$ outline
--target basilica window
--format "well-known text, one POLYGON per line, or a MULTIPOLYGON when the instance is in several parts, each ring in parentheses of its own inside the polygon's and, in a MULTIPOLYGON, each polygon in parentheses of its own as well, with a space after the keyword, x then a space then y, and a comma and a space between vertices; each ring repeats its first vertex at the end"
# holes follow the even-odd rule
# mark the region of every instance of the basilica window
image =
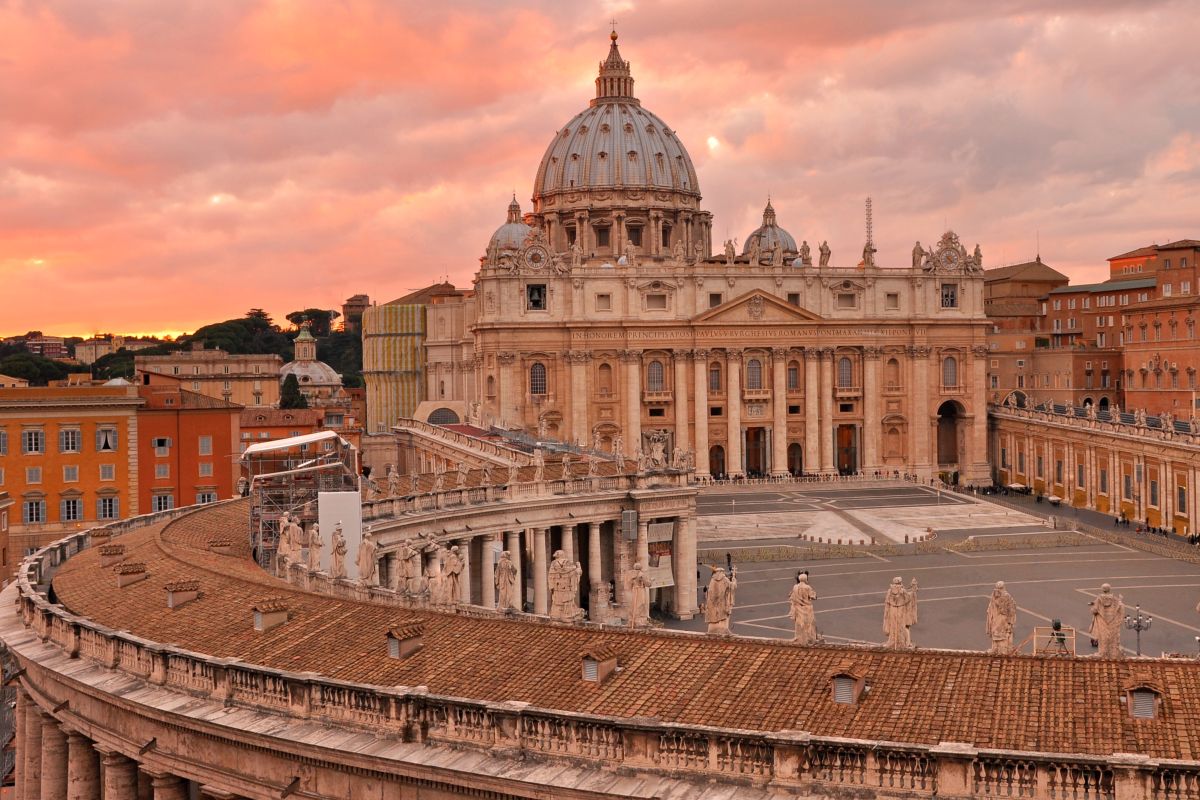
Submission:
POLYGON ((941 288, 941 308, 958 308, 958 301, 957 284, 943 284, 941 288))
POLYGON ((546 289, 546 284, 530 284, 526 286, 527 306, 527 310, 547 310, 546 289))
POLYGON ((598 293, 595 298, 596 311, 612 311, 612 295, 609 293, 598 293))
POLYGON ((568 226, 564 228, 566 233, 568 246, 572 246, 575 244, 577 237, 577 232, 575 226, 568 226))
POLYGON ((671 246, 671 230, 670 226, 664 225, 662 228, 662 240, 661 244, 664 249, 669 250, 671 246))
POLYGON ((958 386, 958 367, 957 360, 953 357, 947 357, 943 360, 942 367, 942 382, 944 388, 954 388, 958 386))
POLYGON ((649 363, 647 369, 647 390, 651 392, 660 392, 664 391, 665 378, 663 365, 661 361, 654 360, 649 363))
POLYGON ((667 301, 667 296, 664 294, 655 293, 645 295, 645 302, 647 310, 666 310, 668 306, 667 301))
POLYGON ((898 293, 886 293, 885 298, 885 310, 899 310, 900 306, 899 295, 898 293))
POLYGON ((723 301, 723 297, 721 293, 709 293, 709 307, 712 308, 719 306, 723 301))
POLYGON ((848 357, 841 357, 838 362, 838 388, 851 388, 853 385, 853 365, 851 361, 848 357))
POLYGON ((719 364, 714 363, 709 366, 709 385, 708 387, 710 392, 718 393, 722 391, 722 379, 721 368, 719 364))
POLYGON ((612 395, 612 377, 613 373, 611 365, 604 363, 598 367, 598 377, 599 391, 602 396, 612 395))
POLYGON ((642 226, 629 226, 627 229, 627 233, 630 244, 631 244, 640 248, 642 245, 642 226))
POLYGON ((486 389, 487 397, 495 397, 495 377, 490 374, 487 378, 486 389))
POLYGON ((529 380, 530 395, 543 396, 547 394, 547 374, 545 365, 540 362, 536 362, 530 367, 529 380))
POLYGON ((800 370, 798 362, 792 361, 787 368, 787 389, 790 391, 798 391, 800 388, 800 370))
POLYGON ((610 231, 608 227, 596 227, 596 241, 597 247, 606 248, 610 246, 610 231))
POLYGON ((885 387, 889 390, 895 390, 899 389, 901 385, 900 378, 900 370, 898 360, 894 358, 889 358, 885 366, 885 387))
POLYGON ((760 360, 756 359, 750 359, 747 363, 747 389, 752 390, 760 390, 763 388, 762 373, 762 364, 760 360))

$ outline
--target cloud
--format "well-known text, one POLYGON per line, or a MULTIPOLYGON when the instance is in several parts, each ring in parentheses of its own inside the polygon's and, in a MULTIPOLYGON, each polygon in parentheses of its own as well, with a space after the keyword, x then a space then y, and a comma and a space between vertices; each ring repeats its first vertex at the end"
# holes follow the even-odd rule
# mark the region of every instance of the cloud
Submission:
POLYGON ((61 0, 0 5, 0 106, 13 110, 0 119, 0 277, 8 301, 2 331, 185 330, 262 305, 277 315, 312 305, 333 307, 354 292, 388 300, 443 275, 466 286, 514 188, 526 209, 538 161, 551 137, 591 98, 596 64, 606 54, 608 13, 618 17, 623 57, 631 60, 640 98, 678 132, 696 163, 716 238, 744 238, 758 223, 769 192, 783 224, 798 238, 829 241, 838 261, 862 250, 864 197, 874 197, 876 235, 883 263, 905 264, 913 240, 931 241, 952 226, 993 265, 1031 257, 1040 235, 1042 258, 1079 279, 1103 278, 1106 257, 1155 240, 1196 236, 1195 178, 1200 171, 1200 87, 1187 59, 1197 15, 1189 2, 1004 0, 994 2, 847 0, 839 4, 670 0, 600 4, 463 2, 452 6, 379 0, 286 0, 186 2, 61 0))

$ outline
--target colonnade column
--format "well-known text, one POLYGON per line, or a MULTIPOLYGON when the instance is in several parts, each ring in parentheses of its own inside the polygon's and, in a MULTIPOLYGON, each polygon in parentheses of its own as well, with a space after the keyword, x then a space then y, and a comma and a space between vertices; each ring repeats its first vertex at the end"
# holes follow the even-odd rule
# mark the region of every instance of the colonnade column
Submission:
POLYGON ((783 348, 771 348, 772 364, 772 407, 773 413, 771 474, 775 476, 783 476, 788 474, 787 461, 787 381, 786 362, 787 350, 783 348))
POLYGON ((28 731, 26 720, 26 714, 31 701, 27 693, 18 683, 15 689, 16 699, 16 705, 14 711, 14 745, 15 749, 14 770, 14 797, 18 800, 22 800, 26 797, 24 777, 24 758, 28 745, 26 740, 28 731))
POLYGON ((533 534, 533 553, 534 614, 544 615, 548 614, 548 592, 547 533, 547 529, 542 527, 532 528, 533 534))
POLYGON ((639 514, 637 530, 636 551, 636 561, 642 565, 643 569, 648 569, 650 565, 648 551, 648 530, 649 520, 640 514, 639 514))
POLYGON ((462 565, 462 570, 460 574, 460 595, 459 600, 462 604, 470 605, 472 600, 471 583, 472 574, 471 561, 471 539, 463 539, 458 541, 459 553, 462 565))
POLYGON ((744 474, 742 463, 742 442, 741 419, 742 402, 740 380, 741 350, 727 349, 727 385, 726 389, 727 401, 727 437, 726 474, 730 477, 737 477, 744 474))
POLYGON ((90 739, 76 732, 70 732, 67 739, 68 751, 67 800, 100 800, 100 766, 99 755, 90 739))
POLYGON ((913 368, 912 390, 911 394, 913 409, 911 427, 913 435, 913 443, 910 461, 918 473, 922 473, 922 477, 927 477, 930 469, 930 417, 928 403, 928 358, 932 349, 926 345, 908 348, 913 368))
POLYGON ((880 466, 879 453, 879 443, 882 431, 878 373, 880 350, 876 347, 865 347, 863 353, 864 362, 863 399, 864 409, 862 437, 863 441, 863 460, 861 468, 863 472, 876 469, 880 466))
POLYGON ((187 783, 181 778, 171 774, 153 774, 151 783, 153 791, 153 800, 188 800, 187 783))
POLYGON ((524 611, 525 592, 524 575, 522 569, 522 564, 520 542, 520 531, 507 531, 507 548, 516 571, 516 584, 518 588, 518 611, 524 611))
POLYGON ((821 348, 820 353, 820 423, 818 432, 820 451, 820 468, 822 473, 828 474, 834 472, 833 433, 832 427, 833 415, 833 366, 834 352, 833 348, 821 348))
POLYGON ((517 379, 516 362, 517 355, 512 352, 502 352, 497 354, 497 361, 500 367, 500 384, 497 415, 499 423, 506 424, 512 424, 520 421, 515 416, 520 387, 517 379))
POLYGON ((567 355, 570 373, 571 396, 570 400, 571 418, 571 435, 585 446, 591 446, 591 436, 588 430, 588 413, 589 394, 587 390, 587 366, 592 356, 586 351, 569 351, 567 355))
POLYGON ((625 605, 626 593, 625 579, 627 571, 627 557, 628 551, 621 522, 619 518, 613 523, 614 530, 612 538, 613 554, 613 583, 614 605, 621 606, 625 605))
POLYGON ((677 616, 683 619, 691 618, 697 611, 697 574, 695 516, 676 517, 674 529, 673 560, 675 587, 675 607, 677 616))
POLYGON ((972 451, 965 460, 971 467, 971 476, 976 479, 984 477, 983 472, 987 467, 988 459, 986 450, 987 430, 987 410, 986 391, 988 350, 986 345, 977 345, 972 350, 972 380, 969 389, 974 419, 972 442, 972 451))
POLYGON ((709 435, 708 425, 709 413, 707 392, 708 386, 707 379, 709 351, 702 349, 692 351, 695 432, 695 465, 697 477, 709 477, 709 435))
POLYGON ((805 411, 805 434, 803 468, 805 473, 812 473, 819 470, 820 460, 820 435, 821 425, 819 415, 819 402, 821 394, 819 375, 819 354, 815 348, 805 348, 804 353, 805 374, 804 385, 805 411))
MULTIPOLYGON (((24 768, 23 772, 24 782, 24 797, 28 800, 39 798, 41 793, 42 713, 36 703, 31 700, 26 707, 24 719, 26 731, 24 738, 25 749, 23 754, 24 768)), ((17 753, 18 757, 22 757, 22 753, 17 753)))
POLYGON ((43 714, 41 722, 41 777, 40 796, 41 800, 65 800, 67 787, 67 736, 55 718, 48 714, 43 714))
POLYGON ((119 753, 113 752, 102 753, 103 773, 103 794, 104 800, 137 800, 138 792, 138 774, 136 762, 119 753))
POLYGON ((685 350, 673 351, 674 387, 673 398, 675 426, 675 447, 685 450, 689 450, 689 424, 690 420, 687 385, 687 371, 690 360, 690 353, 685 350))
POLYGON ((633 454, 641 450, 641 415, 642 411, 640 367, 641 363, 641 351, 621 351, 620 357, 625 366, 625 387, 626 391, 624 437, 624 445, 627 452, 633 454))
POLYGON ((588 522, 588 551, 589 555, 588 574, 590 598, 591 615, 592 621, 599 621, 597 613, 607 599, 603 590, 601 539, 601 522, 588 522))
POLYGON ((481 539, 480 573, 481 595, 481 607, 492 609, 496 608, 495 575, 495 566, 494 543, 502 543, 502 534, 496 534, 492 536, 486 536, 481 539))

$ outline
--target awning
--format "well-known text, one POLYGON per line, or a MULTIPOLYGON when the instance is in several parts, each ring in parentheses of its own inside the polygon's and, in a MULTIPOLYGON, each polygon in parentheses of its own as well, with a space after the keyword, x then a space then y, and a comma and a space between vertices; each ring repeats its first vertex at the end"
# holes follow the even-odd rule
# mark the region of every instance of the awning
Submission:
POLYGON ((1021 483, 1013 483, 1009 484, 1007 488, 1017 490, 1025 489, 1025 485, 1021 483))
POLYGON ((1052 503, 1059 503, 1064 499, 1056 495, 1051 495, 1046 499, 1052 503))
POLYGON ((334 439, 340 440, 343 446, 348 446, 348 442, 333 431, 322 431, 320 432, 262 442, 250 445, 243 452, 243 456, 254 455, 273 451, 290 449, 302 445, 334 439))

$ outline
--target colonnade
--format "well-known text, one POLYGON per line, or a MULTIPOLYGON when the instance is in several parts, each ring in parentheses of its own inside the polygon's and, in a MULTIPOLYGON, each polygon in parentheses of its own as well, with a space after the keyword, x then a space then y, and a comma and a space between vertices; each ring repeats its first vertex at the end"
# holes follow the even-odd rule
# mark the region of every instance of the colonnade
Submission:
MULTIPOLYGON (((40 706, 21 685, 16 691, 14 750, 16 754, 14 796, 17 800, 165 800, 190 800, 194 784, 184 778, 138 761, 113 748, 95 741, 40 706)), ((208 800, 230 800, 237 796, 206 785, 195 785, 199 797, 208 800)))

